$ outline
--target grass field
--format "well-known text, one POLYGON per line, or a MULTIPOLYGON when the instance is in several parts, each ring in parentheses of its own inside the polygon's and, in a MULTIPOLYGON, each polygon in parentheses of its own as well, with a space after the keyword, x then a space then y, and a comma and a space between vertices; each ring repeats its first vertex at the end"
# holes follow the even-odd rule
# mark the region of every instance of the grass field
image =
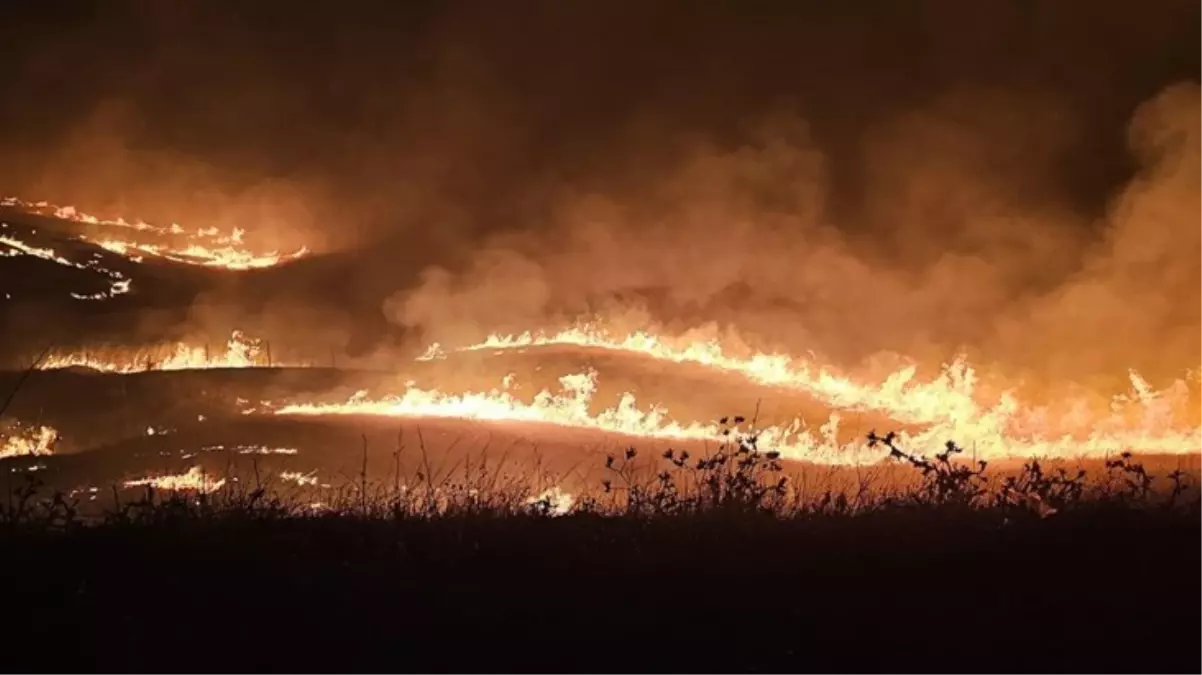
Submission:
POLYGON ((896 458, 915 473, 915 482, 890 494, 801 494, 784 484, 773 453, 734 443, 707 460, 663 458, 670 470, 638 480, 629 469, 637 450, 608 459, 609 488, 569 503, 481 470, 479 482, 440 483, 407 476, 405 488, 369 483, 340 490, 323 504, 246 481, 206 493, 145 490, 114 503, 102 520, 86 522, 73 514, 73 500, 21 487, 11 492, 3 514, 3 573, 8 614, 6 662, 10 668, 39 670, 486 671, 907 672, 911 671, 1196 672, 1199 662, 1199 501, 1189 477, 1152 477, 1131 458, 1116 458, 1102 475, 1081 477, 1031 466, 989 487, 963 463, 896 458))

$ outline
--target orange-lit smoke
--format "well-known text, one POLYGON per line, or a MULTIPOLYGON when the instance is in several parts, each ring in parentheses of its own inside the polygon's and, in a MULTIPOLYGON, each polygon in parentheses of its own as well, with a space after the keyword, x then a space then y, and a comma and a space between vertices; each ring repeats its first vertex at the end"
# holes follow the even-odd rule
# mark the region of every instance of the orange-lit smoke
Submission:
POLYGON ((1055 193, 1053 161, 1061 135, 1071 135, 1071 120, 1059 120, 1056 105, 1001 93, 964 91, 883 123, 864 149, 870 171, 863 221, 878 223, 869 229, 832 221, 826 158, 809 140, 806 122, 795 116, 778 117, 750 129, 739 146, 692 145, 672 170, 651 176, 631 194, 560 194, 551 229, 510 232, 490 239, 461 268, 428 267, 420 286, 399 291, 384 307, 393 320, 449 344, 469 344, 494 331, 517 333, 566 325, 585 315, 627 329, 650 327, 669 334, 702 326, 794 353, 815 350, 847 366, 887 351, 935 364, 963 352, 1017 376, 1037 370, 1050 379, 1083 379, 1105 374, 1117 385, 1130 367, 1166 379, 1202 364, 1199 311, 1202 250, 1199 240, 1199 88, 1194 83, 1171 86, 1141 106, 1129 124, 1130 150, 1140 167, 1099 218, 1079 211, 1055 193))
MULTIPOLYGON (((304 275, 262 275, 271 283, 231 282, 198 292, 187 321, 210 328, 232 322, 257 335, 271 331, 364 352, 391 347, 399 332, 418 349, 438 340, 449 350, 481 342, 491 333, 553 332, 586 320, 621 336, 634 331, 720 339, 729 351, 789 354, 837 372, 880 381, 912 362, 928 381, 943 363, 968 363, 979 377, 1022 389, 1029 404, 1076 394, 1074 381, 1107 397, 1129 389, 1132 368, 1157 391, 1202 362, 1199 319, 1197 7, 1189 2, 1152 7, 1121 1, 1030 6, 998 1, 932 1, 898 14, 884 5, 827 12, 827 3, 792 3, 771 21, 731 6, 618 9, 611 4, 554 3, 510 11, 489 3, 412 16, 410 21, 347 20, 299 5, 271 32, 197 6, 162 5, 95 30, 98 45, 133 34, 169 35, 128 61, 97 70, 96 91, 43 142, 14 140, 2 178, 12 194, 44 195, 98 214, 246 229, 246 244, 255 251, 350 249, 303 265, 304 275), (1132 169, 1114 177, 1094 167, 1109 165, 1118 118, 1126 118, 1132 169)), ((30 84, 72 71, 73 59, 124 58, 67 34, 39 49, 21 74, 30 84)))

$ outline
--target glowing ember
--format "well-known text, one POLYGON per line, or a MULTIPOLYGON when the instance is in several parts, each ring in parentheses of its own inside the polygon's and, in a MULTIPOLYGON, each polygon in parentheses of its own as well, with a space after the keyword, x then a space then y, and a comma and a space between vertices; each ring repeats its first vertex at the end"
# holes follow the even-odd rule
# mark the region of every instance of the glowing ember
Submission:
POLYGON ((171 491, 187 491, 212 492, 224 486, 225 479, 214 480, 199 467, 195 466, 183 474, 155 476, 124 482, 125 487, 136 487, 149 486, 157 489, 171 491))
POLYGON ((76 367, 115 373, 128 373, 155 370, 178 370, 257 367, 268 366, 264 353, 265 349, 261 341, 249 338, 240 331, 233 331, 223 352, 210 353, 206 347, 197 347, 180 344, 163 357, 150 351, 134 352, 117 352, 111 357, 89 353, 51 354, 39 365, 40 369, 46 370, 76 367))
POLYGON ((54 429, 44 425, 5 436, 0 444, 0 458, 45 455, 52 454, 54 445, 58 438, 58 432, 54 429))
POLYGON ((59 206, 44 202, 30 202, 8 196, 0 201, 0 205, 42 215, 95 226, 105 226, 173 240, 173 245, 139 242, 107 234, 99 237, 79 237, 101 247, 140 263, 143 256, 152 256, 181 263, 232 270, 244 270, 269 267, 300 258, 310 253, 306 247, 285 255, 276 251, 256 253, 247 249, 243 240, 245 230, 235 228, 230 234, 223 234, 215 228, 205 228, 189 231, 177 224, 166 227, 156 226, 142 221, 112 220, 102 219, 82 212, 72 206, 59 206))

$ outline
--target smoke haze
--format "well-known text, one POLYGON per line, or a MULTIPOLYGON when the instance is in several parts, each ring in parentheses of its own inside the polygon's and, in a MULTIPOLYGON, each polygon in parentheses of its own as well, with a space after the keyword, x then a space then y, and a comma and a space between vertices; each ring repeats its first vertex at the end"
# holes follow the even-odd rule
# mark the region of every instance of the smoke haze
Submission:
MULTIPOLYGON (((289 288, 273 301, 274 321, 305 326, 376 325, 368 344, 396 330, 420 342, 473 340, 490 331, 551 327, 594 314, 626 327, 698 328, 854 364, 885 350, 936 363, 966 349, 976 359, 1071 379, 1139 370, 1168 376, 1202 361, 1199 135, 1199 6, 1192 2, 947 2, 912 3, 686 2, 615 3, 574 2, 334 4, 125 2, 35 17, 40 27, 14 38, 3 57, 17 96, 0 103, 3 192, 79 205, 105 215, 245 227, 253 241, 272 247, 308 246, 355 261, 338 280, 338 311, 289 288)), ((199 299, 194 321, 219 311, 216 297, 199 299)))

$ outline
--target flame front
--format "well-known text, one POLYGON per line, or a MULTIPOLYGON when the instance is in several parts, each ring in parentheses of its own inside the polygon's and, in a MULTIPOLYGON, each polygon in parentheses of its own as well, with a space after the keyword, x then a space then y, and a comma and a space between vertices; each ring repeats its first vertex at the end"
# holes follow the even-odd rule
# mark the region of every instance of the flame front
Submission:
POLYGON ((39 369, 46 370, 78 367, 113 373, 129 373, 153 370, 176 370, 259 367, 267 365, 262 342, 248 337, 241 331, 232 331, 223 351, 213 352, 204 347, 177 344, 164 357, 152 351, 119 351, 112 357, 84 352, 74 352, 50 355, 39 364, 39 369))
POLYGON ((632 394, 624 394, 616 406, 597 414, 590 413, 590 407, 596 388, 596 372, 564 375, 560 380, 564 393, 554 394, 545 390, 536 395, 531 403, 525 403, 506 390, 495 389, 488 392, 453 395, 433 390, 410 388, 402 395, 369 400, 362 391, 343 404, 300 403, 285 405, 274 410, 278 415, 381 415, 405 417, 443 418, 555 424, 559 426, 598 430, 647 437, 710 439, 717 433, 716 425, 682 424, 668 420, 664 411, 658 408, 639 410, 632 394))
POLYGON ((183 474, 153 476, 127 481, 123 484, 129 488, 147 486, 166 491, 182 491, 213 492, 224 486, 225 478, 214 480, 212 476, 205 473, 200 467, 194 466, 183 474))
MULTIPOLYGON (((757 384, 800 391, 836 409, 879 411, 902 423, 926 424, 978 417, 982 412, 973 397, 976 373, 961 359, 945 366, 939 378, 929 383, 914 382, 916 368, 912 366, 898 370, 878 385, 863 385, 831 371, 783 354, 758 352, 744 358, 729 356, 717 340, 693 341, 666 338, 643 331, 636 331, 618 339, 590 323, 552 333, 493 334, 481 342, 456 351, 512 350, 548 346, 570 346, 627 353, 666 362, 697 365, 739 375, 757 384)), ((434 355, 429 352, 422 357, 429 359, 434 355)))
MULTIPOLYGON (((818 427, 797 418, 754 430, 762 444, 793 458, 824 462, 857 462, 882 457, 882 452, 866 450, 859 438, 840 441, 839 426, 847 412, 876 412, 910 429, 899 438, 914 452, 937 452, 949 439, 971 448, 977 457, 1096 456, 1128 450, 1178 454, 1197 453, 1202 447, 1202 427, 1182 419, 1192 394, 1183 380, 1157 392, 1135 372, 1128 374, 1132 389, 1103 410, 1084 400, 1058 402, 1055 408, 1020 401, 1012 391, 985 401, 976 371, 962 358, 944 365, 936 378, 919 382, 915 365, 901 368, 879 381, 864 381, 789 354, 758 352, 737 355, 717 340, 661 336, 647 330, 616 336, 589 322, 560 331, 494 335, 451 352, 505 351, 558 346, 622 353, 672 364, 688 364, 742 377, 757 386, 797 392, 833 411, 818 427)), ((511 392, 511 378, 492 391, 459 393, 411 387, 396 395, 373 399, 361 394, 339 404, 293 402, 266 408, 280 415, 333 415, 362 414, 417 418, 430 417, 541 424, 651 438, 700 441, 722 439, 725 429, 715 423, 673 419, 661 403, 640 407, 633 393, 624 393, 608 408, 596 399, 596 372, 563 374, 560 392, 542 391, 527 401, 511 392)), ((136 262, 147 256, 189 264, 235 270, 269 267, 308 254, 305 248, 291 254, 249 252, 240 229, 225 235, 212 228, 189 231, 178 225, 163 228, 140 221, 104 220, 68 207, 8 198, 0 205, 98 227, 103 234, 86 240, 136 262), (136 241, 114 233, 169 239, 182 245, 136 241)), ((212 354, 204 347, 176 345, 167 353, 134 352, 110 358, 90 353, 54 354, 41 363, 43 369, 82 367, 119 374, 142 371, 266 366, 263 344, 235 330, 223 352, 212 354)), ((6 234, 0 240, 10 250, 2 255, 30 255, 74 268, 106 274, 112 283, 104 298, 130 291, 130 280, 90 259, 84 264, 6 234)), ((417 361, 445 358, 448 352, 433 344, 417 361)))
MULTIPOLYGON (((827 463, 851 463, 879 459, 883 452, 865 449, 861 438, 838 433, 847 412, 874 411, 910 428, 899 437, 913 452, 934 453, 951 439, 970 449, 977 458, 1102 456, 1127 450, 1152 453, 1189 454, 1202 450, 1202 427, 1186 421, 1192 393, 1184 380, 1158 392, 1135 372, 1129 373, 1131 389, 1103 409, 1084 400, 1062 401, 1055 407, 1026 404, 1007 392, 988 405, 979 400, 976 373, 962 359, 946 365, 940 375, 929 382, 916 381, 914 367, 905 367, 875 383, 859 381, 784 355, 756 353, 744 358, 733 357, 716 341, 691 342, 641 332, 615 339, 598 330, 587 327, 546 335, 492 336, 483 342, 456 351, 503 350, 558 345, 619 351, 671 363, 688 363, 743 376, 756 384, 802 392, 833 412, 816 426, 797 418, 754 430, 763 445, 792 458, 827 463)), ((698 441, 722 440, 725 428, 715 423, 674 419, 663 404, 640 406, 633 393, 624 393, 608 407, 596 400, 597 372, 563 374, 558 392, 544 390, 528 400, 514 394, 512 374, 504 378, 499 388, 482 392, 455 393, 411 386, 398 395, 369 399, 363 392, 342 403, 287 402, 279 405, 268 402, 263 409, 279 415, 376 415, 415 418, 440 418, 551 425, 647 438, 698 441)), ((208 354, 206 349, 179 345, 164 358, 136 354, 110 360, 82 354, 53 355, 40 368, 86 367, 108 372, 254 367, 263 365, 263 344, 234 331, 223 353, 208 354)), ((417 360, 428 360, 446 353, 432 347, 417 360)))
MULTIPOLYGON (((105 292, 86 294, 71 292, 70 296, 78 300, 102 300, 125 294, 130 291, 131 281, 120 272, 103 267, 95 257, 83 263, 69 260, 52 249, 30 245, 7 232, 0 236, 0 244, 8 247, 6 251, 0 251, 0 256, 6 257, 29 256, 49 261, 62 266, 101 274, 109 280, 109 289, 105 292)), ((0 223, 0 229, 9 230, 8 223, 0 223)))
POLYGON ((235 227, 228 235, 214 228, 203 228, 188 230, 177 224, 164 227, 153 225, 140 220, 130 221, 120 218, 109 220, 87 214, 71 206, 58 206, 45 201, 31 202, 8 196, 0 201, 0 205, 58 219, 105 228, 107 233, 96 237, 80 236, 81 240, 88 241, 136 262, 141 262, 146 255, 185 264, 239 271, 270 267, 300 258, 310 253, 305 246, 289 254, 277 251, 251 252, 243 240, 246 231, 235 227), (112 228, 118 228, 179 243, 169 245, 135 241, 112 233, 112 228))
MULTIPOLYGON (((460 351, 499 350, 550 345, 568 345, 634 353, 672 363, 692 363, 742 375, 761 385, 798 390, 834 410, 819 426, 798 419, 753 430, 764 448, 774 448, 789 458, 834 464, 852 464, 884 458, 883 450, 868 450, 858 438, 840 442, 840 412, 872 410, 917 429, 899 435, 899 441, 916 453, 938 453, 948 441, 957 441, 979 459, 1012 458, 1084 458, 1122 453, 1189 454, 1202 449, 1202 426, 1186 424, 1183 414, 1189 401, 1189 387, 1182 381, 1159 393, 1134 372, 1130 372, 1131 392, 1117 397, 1105 411, 1079 399, 1056 407, 1021 404, 1013 393, 1005 393, 991 406, 977 400, 975 372, 961 360, 948 365, 931 382, 915 382, 915 368, 903 368, 876 384, 857 381, 779 354, 756 354, 744 359, 731 357, 714 341, 683 344, 643 332, 615 340, 594 329, 583 328, 550 335, 496 336, 460 351)), ((591 371, 560 377, 561 393, 544 390, 526 402, 510 392, 511 377, 490 392, 451 394, 435 389, 407 388, 403 394, 372 400, 362 393, 341 404, 298 403, 275 408, 275 414, 365 414, 390 417, 471 419, 498 422, 547 424, 637 437, 692 441, 721 441, 725 430, 721 425, 672 419, 663 405, 639 407, 632 393, 622 394, 615 405, 593 413, 597 375, 591 371)), ((418 359, 434 358, 431 351, 418 359)))

